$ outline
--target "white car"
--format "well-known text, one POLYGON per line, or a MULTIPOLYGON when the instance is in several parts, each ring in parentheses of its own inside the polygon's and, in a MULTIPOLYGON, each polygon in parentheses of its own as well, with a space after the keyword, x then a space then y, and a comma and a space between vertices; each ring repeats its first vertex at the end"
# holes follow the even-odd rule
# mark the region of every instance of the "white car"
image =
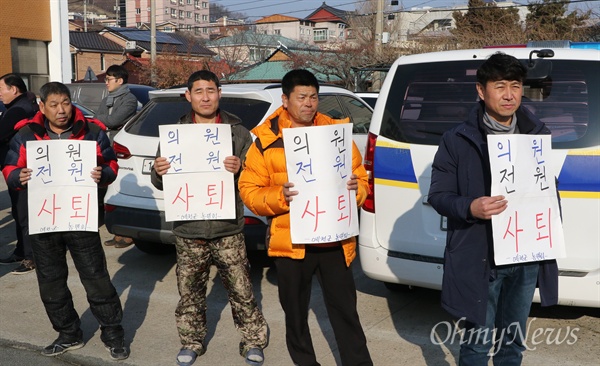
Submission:
MULTIPOLYGON (((397 288, 412 286, 441 289, 447 228, 447 220, 436 212, 428 203, 432 163, 443 133, 466 119, 471 109, 478 101, 476 89, 476 71, 488 56, 498 51, 514 56, 529 68, 528 77, 524 84, 522 105, 534 113, 552 132, 553 163, 557 164, 558 188, 561 199, 563 229, 567 256, 557 260, 559 269, 559 305, 600 307, 600 230, 600 102, 600 48, 598 43, 569 43, 571 47, 562 47, 551 41, 513 48, 493 48, 439 52, 399 57, 392 66, 382 86, 370 127, 365 166, 369 174, 370 193, 361 209, 359 248, 362 269, 367 276, 397 288)), ((540 301, 536 291, 535 301, 540 301)))
MULTIPOLYGON (((137 247, 142 251, 159 254, 173 249, 163 244, 174 244, 175 238, 172 232, 172 223, 165 221, 163 198, 163 192, 155 188, 150 181, 150 171, 158 148, 159 125, 176 123, 180 117, 190 111, 190 104, 185 98, 185 88, 150 91, 150 101, 137 115, 132 118, 114 138, 114 148, 119 160, 119 173, 117 179, 108 188, 104 199, 105 225, 111 233, 133 238, 137 247)), ((263 121, 282 105, 280 84, 229 84, 222 86, 221 108, 240 117, 244 126, 250 130, 263 121)), ((340 87, 325 85, 319 87, 319 111, 334 118, 350 117, 354 132, 353 137, 358 147, 364 151, 366 144, 366 136, 373 111, 366 103, 357 97, 352 92, 340 87)), ((246 208, 245 213, 245 235, 247 248, 253 250, 265 250, 266 219, 255 215, 246 208)))

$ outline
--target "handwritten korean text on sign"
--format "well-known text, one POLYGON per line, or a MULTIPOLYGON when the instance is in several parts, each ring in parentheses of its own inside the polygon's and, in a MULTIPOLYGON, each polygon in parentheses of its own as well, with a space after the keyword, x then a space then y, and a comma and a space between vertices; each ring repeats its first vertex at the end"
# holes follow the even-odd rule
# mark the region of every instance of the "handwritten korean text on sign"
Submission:
POLYGON ((508 202, 507 210, 498 215, 492 216, 495 259, 497 265, 561 258, 566 256, 563 231, 559 208, 552 161, 551 137, 547 135, 518 135, 488 135, 488 147, 490 158, 492 180, 491 195, 505 195, 508 202))
POLYGON ((224 169, 223 160, 232 154, 231 126, 227 124, 177 124, 159 126, 161 155, 167 159, 171 165, 170 171, 163 176, 165 209, 166 221, 229 219, 236 218, 235 203, 234 175, 224 169))
POLYGON ((31 180, 27 183, 28 195, 28 213, 30 234, 67 231, 98 231, 98 208, 97 185, 91 177, 91 173, 96 164, 96 141, 62 140, 27 141, 27 163, 32 172, 31 180))
POLYGON ((290 219, 292 243, 317 244, 347 239, 358 234, 358 222, 356 198, 356 192, 347 190, 347 183, 352 173, 352 132, 351 123, 325 126, 292 128, 282 130, 283 134, 288 178, 298 193, 290 204, 290 219))

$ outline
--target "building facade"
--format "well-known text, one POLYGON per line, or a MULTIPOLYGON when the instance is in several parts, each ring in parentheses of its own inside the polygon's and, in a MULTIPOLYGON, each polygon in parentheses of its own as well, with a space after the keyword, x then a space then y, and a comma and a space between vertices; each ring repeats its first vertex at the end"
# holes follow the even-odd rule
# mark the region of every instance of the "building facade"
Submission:
MULTIPOLYGON (((176 25, 177 30, 184 31, 192 31, 197 34, 201 34, 207 31, 206 25, 209 24, 209 0, 155 0, 156 7, 155 14, 156 23, 163 23, 170 22, 176 25)), ((126 27, 135 27, 139 28, 145 23, 150 25, 151 19, 151 0, 120 0, 125 2, 125 13, 126 27)))
POLYGON ((0 16, 0 23, 2 27, 0 39, 0 75, 13 72, 21 76, 30 90, 37 92, 42 85, 49 81, 70 81, 70 63, 61 61, 69 59, 68 9, 66 0, 22 0, 11 2, 10 6, 1 7, 0 16))

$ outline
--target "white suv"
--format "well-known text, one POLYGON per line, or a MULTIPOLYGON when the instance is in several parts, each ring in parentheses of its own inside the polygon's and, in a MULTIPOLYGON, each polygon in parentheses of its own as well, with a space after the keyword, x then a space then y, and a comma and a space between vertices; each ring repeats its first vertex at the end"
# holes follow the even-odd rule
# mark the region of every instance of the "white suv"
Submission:
POLYGON ((444 265, 447 223, 427 202, 432 162, 443 133, 466 119, 470 109, 479 101, 476 89, 476 71, 488 56, 498 51, 513 55, 526 65, 533 65, 524 84, 523 106, 531 110, 552 131, 552 146, 561 168, 558 179, 567 257, 559 259, 559 304, 566 305, 600 307, 600 209, 600 52, 598 43, 568 43, 566 47, 557 47, 556 40, 553 45, 539 43, 518 48, 494 48, 441 52, 400 57, 392 66, 380 92, 370 128, 365 164, 370 177, 371 192, 361 209, 359 244, 361 264, 366 275, 399 288, 395 284, 440 289, 444 265))
MULTIPOLYGON (((131 119, 115 137, 114 148, 119 160, 119 173, 117 179, 108 188, 105 198, 105 225, 111 233, 133 238, 137 247, 144 252, 159 254, 173 249, 162 244, 174 244, 175 238, 172 232, 172 223, 165 221, 163 198, 163 193, 150 183, 150 173, 158 145, 158 125, 177 123, 180 117, 190 111, 190 104, 185 98, 185 88, 174 89, 158 90, 149 92, 150 101, 136 116, 131 119)), ((250 130, 263 121, 281 105, 282 90, 279 84, 229 84, 222 86, 221 108, 240 117, 244 126, 250 130)), ((350 118, 353 124, 354 140, 363 151, 366 144, 366 135, 372 115, 372 109, 352 92, 340 87, 325 85, 321 85, 319 96, 319 111, 334 118, 350 118)), ((265 249, 266 220, 245 209, 245 236, 247 249, 265 249)))

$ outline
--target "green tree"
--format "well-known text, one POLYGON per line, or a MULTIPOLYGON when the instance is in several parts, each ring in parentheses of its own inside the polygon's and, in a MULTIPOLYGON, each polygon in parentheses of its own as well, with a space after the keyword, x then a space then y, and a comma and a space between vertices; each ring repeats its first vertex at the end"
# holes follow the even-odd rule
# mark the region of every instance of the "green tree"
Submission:
POLYGON ((468 11, 464 14, 459 11, 454 12, 453 16, 457 27, 451 31, 457 42, 461 48, 478 48, 484 46, 491 45, 524 43, 525 39, 521 22, 519 16, 517 7, 500 7, 493 3, 487 3, 482 0, 469 0, 468 5, 468 11))
POLYGON ((588 18, 589 19, 591 12, 582 13, 574 11, 567 14, 568 8, 568 3, 561 0, 542 0, 528 5, 529 13, 526 18, 526 35, 529 40, 559 40, 586 41, 589 29, 583 26, 588 18))

